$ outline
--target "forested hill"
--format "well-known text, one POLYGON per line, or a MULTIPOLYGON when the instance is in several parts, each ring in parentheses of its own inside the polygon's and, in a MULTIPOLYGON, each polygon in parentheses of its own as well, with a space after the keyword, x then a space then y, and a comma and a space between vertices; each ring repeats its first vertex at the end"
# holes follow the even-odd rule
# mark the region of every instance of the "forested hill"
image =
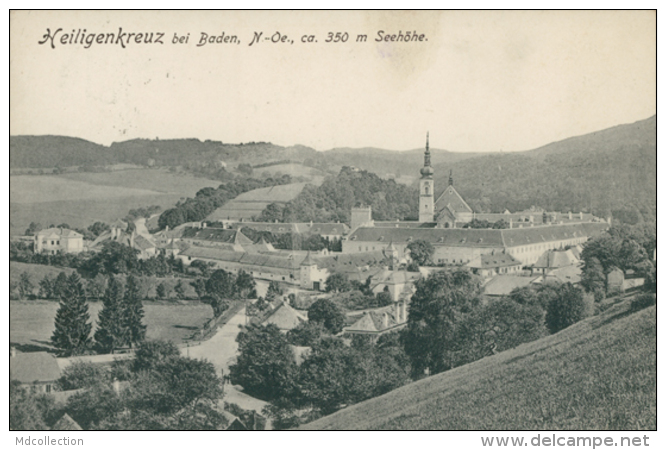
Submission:
MULTIPOLYGON (((418 177, 419 170, 423 165, 424 148, 400 152, 375 148, 335 148, 321 153, 321 158, 330 166, 352 166, 375 173, 381 176, 391 174, 398 178, 402 176, 418 177)), ((432 164, 449 164, 483 155, 482 153, 461 153, 431 148, 432 164)))
POLYGON ((10 136, 10 168, 46 168, 59 166, 63 167, 88 164, 101 165, 113 164, 117 162, 114 157, 107 152, 105 147, 83 139, 61 136, 10 136))
POLYGON ((114 143, 107 147, 81 139, 61 136, 10 136, 10 168, 42 168, 84 166, 102 166, 123 163, 151 166, 181 166, 194 169, 204 166, 231 162, 256 164, 260 162, 293 160, 298 162, 314 158, 317 152, 313 149, 302 146, 283 147, 264 142, 233 144, 228 144, 217 141, 190 139, 161 140, 157 139, 137 139, 114 143))
POLYGON ((656 217, 656 116, 646 120, 560 141, 532 151, 486 155, 452 164, 435 164, 435 183, 441 191, 447 185, 449 170, 453 169, 454 186, 477 212, 519 211, 534 205, 550 210, 563 211, 590 211, 603 218, 612 212, 614 217, 631 223, 642 219, 651 220, 656 217))

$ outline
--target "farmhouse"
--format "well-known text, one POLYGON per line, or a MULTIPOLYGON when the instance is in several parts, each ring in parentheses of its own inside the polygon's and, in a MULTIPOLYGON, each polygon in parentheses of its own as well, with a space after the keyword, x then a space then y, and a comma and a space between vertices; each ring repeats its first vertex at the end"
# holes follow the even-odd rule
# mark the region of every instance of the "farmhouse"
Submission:
POLYGON ((61 228, 47 228, 49 229, 39 231, 34 238, 34 249, 35 253, 44 253, 55 254, 60 251, 64 253, 78 253, 84 251, 83 236, 79 233, 69 229, 61 228))
POLYGON ((375 309, 367 311, 363 311, 355 315, 350 314, 349 317, 354 322, 350 325, 343 328, 343 334, 348 335, 363 335, 377 337, 383 334, 401 329, 407 324, 407 301, 402 301, 389 306, 375 309))
POLYGON ((137 234, 135 226, 122 221, 118 221, 110 226, 110 230, 103 233, 89 245, 90 250, 97 251, 101 250, 104 245, 108 242, 116 242, 139 251, 137 256, 141 259, 146 259, 156 255, 156 246, 151 235, 137 234))
POLYGON ((53 392, 56 381, 61 377, 61 370, 55 357, 46 352, 18 353, 12 348, 10 360, 10 380, 15 380, 21 383, 21 387, 33 391, 31 392, 48 393, 53 392))

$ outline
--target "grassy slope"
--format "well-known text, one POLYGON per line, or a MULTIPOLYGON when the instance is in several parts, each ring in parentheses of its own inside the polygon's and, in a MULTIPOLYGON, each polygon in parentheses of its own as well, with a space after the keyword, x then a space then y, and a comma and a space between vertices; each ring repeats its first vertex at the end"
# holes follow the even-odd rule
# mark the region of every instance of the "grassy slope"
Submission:
POLYGON ((204 187, 217 187, 221 182, 186 175, 172 174, 162 170, 152 169, 140 169, 105 173, 76 173, 53 176, 22 176, 10 177, 10 234, 15 235, 22 234, 31 221, 40 223, 45 227, 51 224, 67 223, 71 226, 84 228, 96 221, 101 221, 109 223, 125 216, 130 209, 158 205, 164 208, 172 207, 179 199, 193 196, 199 190, 204 187))
POLYGON ((433 377, 406 386, 380 397, 355 405, 306 425, 304 429, 374 429, 395 430, 418 429, 456 430, 471 429, 516 429, 520 430, 547 429, 587 430, 606 429, 656 429, 656 307, 631 314, 625 301, 602 314, 583 321, 559 333, 433 377))

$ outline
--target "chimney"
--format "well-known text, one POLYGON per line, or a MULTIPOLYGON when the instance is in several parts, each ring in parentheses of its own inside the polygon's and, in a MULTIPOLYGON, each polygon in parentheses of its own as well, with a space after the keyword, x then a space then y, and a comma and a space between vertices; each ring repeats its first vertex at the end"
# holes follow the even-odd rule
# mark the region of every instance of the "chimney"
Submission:
POLYGON ((114 378, 112 385, 114 392, 118 395, 120 395, 120 383, 117 378, 114 378))
POLYGON ((513 219, 511 218, 509 222, 509 228, 512 229, 513 227, 513 219))

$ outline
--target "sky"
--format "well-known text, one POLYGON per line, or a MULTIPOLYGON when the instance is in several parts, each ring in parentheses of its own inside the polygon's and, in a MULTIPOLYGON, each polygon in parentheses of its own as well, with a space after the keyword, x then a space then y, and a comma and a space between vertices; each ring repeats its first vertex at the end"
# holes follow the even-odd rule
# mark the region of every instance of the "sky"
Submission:
POLYGON ((460 152, 529 150, 558 140, 648 118, 656 113, 656 13, 648 11, 404 12, 132 12, 13 11, 10 16, 10 135, 61 135, 78 137, 105 145, 135 138, 198 138, 233 143, 265 140, 284 146, 300 144, 322 150, 338 147, 375 147, 396 150, 420 149, 429 130, 431 147, 460 152), (119 27, 125 33, 164 33, 163 44, 99 44, 61 43, 64 34, 81 29, 87 34, 119 33, 119 27), (425 36, 420 42, 377 42, 380 29, 387 35, 410 32, 425 36), (223 32, 241 43, 197 45, 203 33, 219 37, 223 32), (340 42, 325 42, 329 33, 340 33, 340 42), (249 46, 255 33, 262 33, 260 42, 249 46), (55 40, 38 44, 58 29, 55 40), (187 43, 173 43, 174 38, 188 37, 187 43), (357 42, 358 35, 367 35, 366 42, 357 42), (317 42, 300 42, 312 35, 317 42))

